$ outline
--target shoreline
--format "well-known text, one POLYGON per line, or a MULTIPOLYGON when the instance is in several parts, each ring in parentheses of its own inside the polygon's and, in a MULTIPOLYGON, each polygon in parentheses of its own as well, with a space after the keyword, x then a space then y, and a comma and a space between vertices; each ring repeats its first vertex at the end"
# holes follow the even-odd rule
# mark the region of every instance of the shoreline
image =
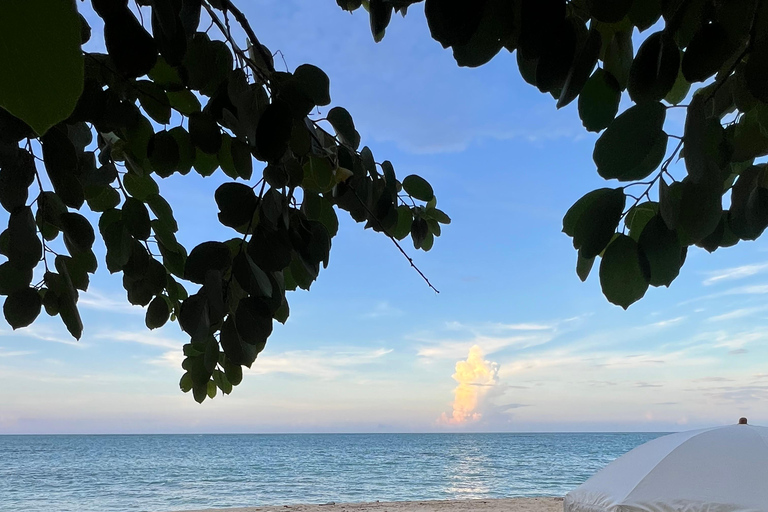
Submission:
POLYGON ((559 512, 563 510, 563 497, 535 497, 528 498, 475 499, 455 500, 437 500, 347 503, 305 504, 235 508, 214 508, 183 511, 184 512, 559 512))

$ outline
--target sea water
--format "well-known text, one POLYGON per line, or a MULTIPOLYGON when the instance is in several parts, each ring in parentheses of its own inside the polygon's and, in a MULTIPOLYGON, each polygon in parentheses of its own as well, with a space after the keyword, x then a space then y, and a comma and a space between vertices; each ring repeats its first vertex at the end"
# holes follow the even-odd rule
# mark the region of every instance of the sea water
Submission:
POLYGON ((157 511, 306 503, 562 496, 612 460, 635 447, 662 434, 649 433, 572 433, 564 434, 362 434, 228 435, 124 435, 0 436, 0 511, 50 512, 157 511))

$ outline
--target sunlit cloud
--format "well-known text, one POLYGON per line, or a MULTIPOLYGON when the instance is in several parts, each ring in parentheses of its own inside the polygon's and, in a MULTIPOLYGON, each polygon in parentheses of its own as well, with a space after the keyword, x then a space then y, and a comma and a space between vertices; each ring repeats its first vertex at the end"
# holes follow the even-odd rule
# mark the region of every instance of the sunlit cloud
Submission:
POLYGON ((481 402, 491 389, 498 385, 498 364, 484 359, 482 350, 479 345, 474 345, 470 349, 466 360, 457 362, 455 366, 455 373, 451 376, 458 384, 454 391, 454 398, 451 415, 443 413, 440 418, 439 423, 450 425, 460 425, 480 420, 482 416, 481 407, 481 402))
POLYGON ((723 281, 740 279, 754 275, 768 270, 768 263, 766 264, 754 264, 735 267, 708 272, 708 277, 701 283, 706 286, 716 284, 723 281))

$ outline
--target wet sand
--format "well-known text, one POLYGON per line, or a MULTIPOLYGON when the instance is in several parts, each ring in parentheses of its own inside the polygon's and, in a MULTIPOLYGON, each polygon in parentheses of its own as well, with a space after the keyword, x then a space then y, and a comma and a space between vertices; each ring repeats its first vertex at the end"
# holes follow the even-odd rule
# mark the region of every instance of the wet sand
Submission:
POLYGON ((559 512, 563 510, 563 498, 511 498, 510 499, 464 500, 405 501, 399 502, 345 503, 309 504, 221 509, 206 509, 202 511, 187 511, 191 512, 328 512, 559 512))

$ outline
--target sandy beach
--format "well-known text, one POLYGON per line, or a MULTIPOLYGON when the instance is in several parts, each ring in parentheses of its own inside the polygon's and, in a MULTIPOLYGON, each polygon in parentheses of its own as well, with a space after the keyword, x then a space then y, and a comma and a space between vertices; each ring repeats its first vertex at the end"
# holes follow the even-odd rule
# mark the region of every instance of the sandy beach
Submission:
POLYGON ((220 509, 208 509, 188 512, 342 512, 560 512, 563 507, 563 498, 521 498, 478 500, 441 500, 389 502, 350 503, 308 504, 220 509))

